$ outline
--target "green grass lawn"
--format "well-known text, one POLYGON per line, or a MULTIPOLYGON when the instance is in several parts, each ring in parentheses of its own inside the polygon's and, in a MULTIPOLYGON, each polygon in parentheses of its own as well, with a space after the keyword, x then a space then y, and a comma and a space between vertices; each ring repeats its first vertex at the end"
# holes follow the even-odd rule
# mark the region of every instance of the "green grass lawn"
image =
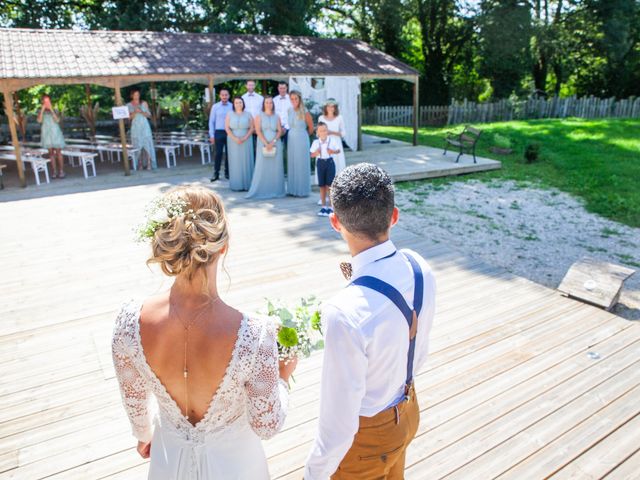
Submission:
MULTIPOLYGON (((477 146, 477 155, 501 160, 503 165, 501 170, 440 180, 442 182, 458 181, 470 178, 483 179, 505 179, 537 183, 542 187, 554 187, 584 199, 587 210, 634 227, 640 227, 640 120, 616 119, 588 120, 574 118, 562 120, 539 120, 504 122, 474 125, 483 131, 477 146), (489 150, 497 133, 511 140, 514 153, 507 155, 497 155, 489 150), (538 162, 525 164, 523 153, 526 145, 532 142, 539 143, 541 147, 538 162)), ((443 128, 423 128, 419 130, 419 144, 437 147, 444 147, 444 138, 447 132, 460 132, 464 126, 450 126, 443 128)), ((363 131, 370 134, 412 142, 412 128, 406 127, 364 126, 363 131)), ((456 158, 452 152, 452 160, 456 158)))

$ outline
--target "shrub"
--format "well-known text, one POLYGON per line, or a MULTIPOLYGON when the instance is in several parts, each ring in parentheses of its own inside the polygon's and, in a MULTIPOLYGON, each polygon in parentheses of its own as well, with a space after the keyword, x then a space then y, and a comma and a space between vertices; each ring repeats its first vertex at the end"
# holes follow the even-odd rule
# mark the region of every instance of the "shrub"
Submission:
POLYGON ((493 138, 494 140, 494 145, 497 147, 504 149, 510 149, 512 148, 512 144, 511 139, 503 135, 499 134, 495 134, 493 138))
POLYGON ((533 163, 538 160, 539 155, 540 151, 540 143, 530 143, 525 147, 524 155, 526 163, 533 163))

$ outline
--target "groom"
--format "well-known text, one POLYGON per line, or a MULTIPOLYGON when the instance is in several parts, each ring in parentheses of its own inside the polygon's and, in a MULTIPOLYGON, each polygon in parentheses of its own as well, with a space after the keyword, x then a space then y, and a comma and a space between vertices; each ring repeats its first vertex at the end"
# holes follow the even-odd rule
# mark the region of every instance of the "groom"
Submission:
POLYGON ((419 409, 413 382, 413 374, 427 358, 428 338, 434 316, 435 282, 429 266, 421 256, 411 251, 398 251, 389 238, 390 228, 398 222, 399 212, 394 205, 394 187, 387 173, 375 165, 363 163, 346 168, 333 180, 331 198, 335 212, 329 217, 333 228, 340 233, 348 245, 353 263, 340 265, 350 282, 348 286, 323 305, 322 318, 325 341, 318 431, 306 464, 304 480, 347 479, 402 479, 404 475, 405 451, 418 429, 419 409))

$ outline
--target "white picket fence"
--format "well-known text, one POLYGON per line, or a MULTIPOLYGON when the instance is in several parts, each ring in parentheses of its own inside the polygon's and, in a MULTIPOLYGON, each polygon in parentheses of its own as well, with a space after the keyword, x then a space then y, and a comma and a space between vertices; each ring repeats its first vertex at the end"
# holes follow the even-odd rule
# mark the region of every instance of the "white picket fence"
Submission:
MULTIPOLYGON (((563 98, 553 97, 548 99, 536 98, 520 101, 501 100, 496 102, 480 103, 465 101, 453 101, 449 106, 420 106, 419 126, 470 123, 481 123, 516 120, 577 117, 582 118, 640 118, 640 97, 632 97, 620 100, 613 98, 602 99, 591 96, 582 98, 570 97, 563 98)), ((383 106, 365 109, 363 119, 364 124, 406 126, 413 126, 413 106, 383 106)))

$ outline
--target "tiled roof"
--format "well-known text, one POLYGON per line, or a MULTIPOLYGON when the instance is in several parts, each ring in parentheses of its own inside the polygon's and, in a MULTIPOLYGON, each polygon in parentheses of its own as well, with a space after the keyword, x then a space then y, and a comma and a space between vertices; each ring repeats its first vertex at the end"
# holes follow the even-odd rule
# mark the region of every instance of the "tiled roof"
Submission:
POLYGON ((217 75, 262 75, 271 74, 283 77, 291 75, 343 75, 385 77, 416 75, 416 70, 361 41, 346 39, 331 39, 289 36, 103 31, 40 30, 0 28, 0 79, 22 79, 148 75, 212 74, 217 75))

